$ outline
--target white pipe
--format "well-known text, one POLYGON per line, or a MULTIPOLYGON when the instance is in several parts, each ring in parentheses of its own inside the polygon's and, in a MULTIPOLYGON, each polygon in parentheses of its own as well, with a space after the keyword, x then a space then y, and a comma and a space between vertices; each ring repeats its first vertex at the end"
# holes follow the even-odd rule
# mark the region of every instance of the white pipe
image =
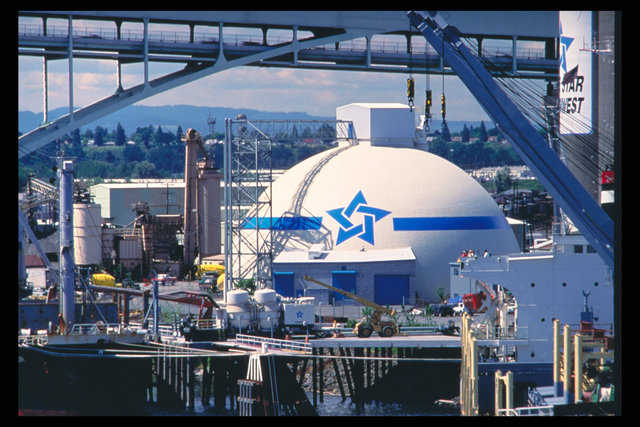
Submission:
POLYGON ((72 38, 73 34, 72 23, 72 17, 73 16, 69 15, 68 20, 68 54, 69 76, 69 113, 72 120, 73 118, 73 43, 72 38))

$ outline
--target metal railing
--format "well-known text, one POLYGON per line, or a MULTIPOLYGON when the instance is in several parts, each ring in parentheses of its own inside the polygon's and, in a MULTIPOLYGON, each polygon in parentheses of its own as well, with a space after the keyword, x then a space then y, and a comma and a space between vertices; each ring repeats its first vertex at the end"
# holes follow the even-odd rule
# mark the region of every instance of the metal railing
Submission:
MULTIPOLYGON (((82 26, 74 25, 72 30, 73 38, 117 40, 117 33, 115 28, 95 26, 82 26)), ((370 50, 375 53, 398 54, 408 55, 406 42, 374 39, 370 43, 370 50)), ((190 43, 190 36, 188 31, 149 31, 149 41, 153 42, 174 43, 190 43)), ((238 33, 235 34, 224 32, 224 45, 245 46, 253 45, 261 46, 263 41, 262 36, 238 33)), ((19 23, 18 28, 18 35, 29 37, 45 37, 42 23, 19 23)), ((525 47, 520 47, 515 50, 518 58, 545 59, 545 48, 525 47)), ((339 42, 339 51, 366 52, 366 42, 364 38, 339 42)), ((193 43, 219 43, 219 36, 218 32, 194 31, 193 38, 193 43)), ((513 52, 512 48, 502 47, 483 46, 482 52, 484 56, 511 56, 513 52)), ((429 44, 425 43, 412 41, 411 48, 411 54, 417 56, 428 53, 434 55, 438 54, 429 44)), ((58 25, 48 24, 46 37, 53 37, 64 38, 68 37, 68 25, 58 25)), ((142 42, 144 38, 144 32, 140 30, 121 29, 120 40, 142 42)), ((268 36, 268 46, 291 42, 292 37, 280 37, 268 36)), ((312 49, 325 51, 330 50, 335 51, 335 43, 318 46, 312 49)), ((304 41, 303 37, 298 41, 304 41)))
MULTIPOLYGON (((173 336, 177 330, 174 325, 170 324, 159 324, 158 328, 160 336, 173 336)), ((153 333, 154 329, 154 325, 153 320, 149 320, 147 329, 148 333, 153 333)), ((142 323, 130 323, 129 326, 134 329, 142 329, 142 323)))
POLYGON ((284 340, 272 338, 248 335, 238 334, 236 336, 236 343, 262 347, 264 343, 268 348, 288 350, 303 352, 309 354, 311 353, 312 347, 310 344, 289 340, 284 340))
POLYGON ((98 322, 97 323, 83 324, 74 324, 67 335, 85 335, 108 334, 120 334, 124 326, 120 324, 116 323, 111 323, 107 324, 98 322))
POLYGON ((498 416, 554 416, 553 405, 548 405, 546 406, 522 407, 517 408, 505 409, 498 409, 498 416))
POLYGON ((216 318, 214 319, 197 319, 196 324, 197 328, 202 329, 221 329, 222 327, 222 323, 220 319, 216 318))
POLYGON ((19 335, 18 338, 18 345, 27 345, 32 346, 37 345, 42 346, 48 344, 48 335, 19 335))

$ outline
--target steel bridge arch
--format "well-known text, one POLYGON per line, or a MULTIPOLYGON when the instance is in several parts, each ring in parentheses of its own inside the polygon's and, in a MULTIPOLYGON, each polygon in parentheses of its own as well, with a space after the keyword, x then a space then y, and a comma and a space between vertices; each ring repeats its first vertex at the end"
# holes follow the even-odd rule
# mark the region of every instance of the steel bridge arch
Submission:
POLYGON ((235 67, 246 65, 281 55, 298 52, 298 50, 360 37, 367 37, 372 35, 368 31, 348 30, 343 33, 301 41, 295 40, 285 46, 277 47, 265 51, 235 59, 227 60, 224 55, 224 51, 222 42, 213 66, 200 62, 195 64, 189 63, 183 69, 152 80, 147 80, 143 83, 125 90, 118 89, 114 94, 87 106, 71 112, 64 115, 54 121, 47 123, 22 135, 18 139, 18 160, 21 158, 81 126, 85 125, 111 113, 147 98, 207 76, 235 67))

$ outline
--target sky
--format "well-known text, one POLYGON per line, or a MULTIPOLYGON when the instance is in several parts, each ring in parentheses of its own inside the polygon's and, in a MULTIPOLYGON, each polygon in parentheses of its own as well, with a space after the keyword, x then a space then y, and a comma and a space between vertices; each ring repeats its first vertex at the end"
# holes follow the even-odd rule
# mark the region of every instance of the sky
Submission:
MULTIPOLYGON (((334 116, 337 107, 354 102, 397 102, 407 104, 406 81, 408 74, 352 71, 309 70, 284 68, 236 67, 198 80, 140 101, 135 105, 158 106, 181 104, 210 107, 242 108, 281 112, 303 112, 316 116, 334 116)), ((88 105, 114 93, 117 85, 115 61, 103 60, 84 60, 75 58, 73 62, 74 108, 88 105)), ((447 101, 447 121, 470 121, 489 120, 488 116, 457 77, 431 75, 428 80, 433 93, 432 116, 440 120, 440 96, 444 89, 447 101)), ((41 113, 43 109, 43 66, 41 57, 18 56, 18 109, 41 113)), ((48 60, 48 110, 69 106, 68 84, 68 60, 48 60)), ((124 89, 143 83, 143 64, 122 65, 122 80, 124 89)), ((416 112, 423 114, 427 76, 414 74, 416 112)), ((149 72, 152 79, 183 68, 183 64, 150 63, 149 72)), ((21 18, 18 24, 41 25, 42 20, 31 18, 21 18)), ((48 28, 67 25, 64 20, 49 20, 48 28)), ((166 26, 158 26, 157 31, 168 31, 166 26)))

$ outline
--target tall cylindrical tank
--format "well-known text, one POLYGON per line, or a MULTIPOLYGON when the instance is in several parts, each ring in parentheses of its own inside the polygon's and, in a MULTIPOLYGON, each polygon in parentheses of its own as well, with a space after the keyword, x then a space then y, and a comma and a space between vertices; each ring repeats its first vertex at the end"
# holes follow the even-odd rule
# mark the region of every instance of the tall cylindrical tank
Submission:
POLYGON ((198 242, 199 253, 201 258, 222 253, 221 252, 221 189, 220 184, 222 175, 205 162, 198 163, 197 186, 197 214, 198 242))
POLYGON ((251 307, 249 303, 249 296, 247 291, 241 290, 232 290, 227 293, 227 302, 226 309, 229 321, 229 325, 233 328, 239 330, 246 329, 249 327, 251 319, 251 307))
POLYGON ((190 267, 193 263, 195 255, 196 235, 196 197, 197 171, 195 167, 198 141, 200 140, 199 134, 193 129, 188 129, 183 140, 185 143, 185 159, 184 178, 185 182, 184 203, 184 252, 183 257, 185 265, 190 267))
POLYGON ((102 249, 101 206, 97 204, 74 203, 73 208, 74 253, 75 260, 77 265, 90 265, 102 263, 102 249))

